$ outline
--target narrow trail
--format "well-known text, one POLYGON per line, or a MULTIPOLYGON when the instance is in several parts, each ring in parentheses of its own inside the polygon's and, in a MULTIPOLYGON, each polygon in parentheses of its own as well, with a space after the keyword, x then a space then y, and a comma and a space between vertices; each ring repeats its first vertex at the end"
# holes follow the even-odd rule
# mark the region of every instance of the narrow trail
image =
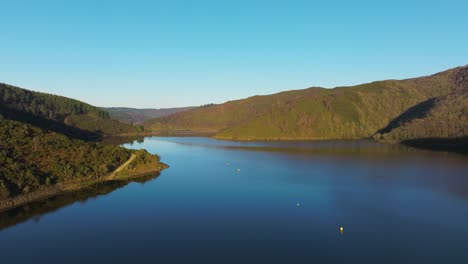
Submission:
POLYGON ((136 157, 136 155, 135 154, 131 154, 131 156, 125 163, 121 165, 108 176, 106 180, 111 180, 115 179, 116 176, 118 172, 119 172, 126 168, 136 157))

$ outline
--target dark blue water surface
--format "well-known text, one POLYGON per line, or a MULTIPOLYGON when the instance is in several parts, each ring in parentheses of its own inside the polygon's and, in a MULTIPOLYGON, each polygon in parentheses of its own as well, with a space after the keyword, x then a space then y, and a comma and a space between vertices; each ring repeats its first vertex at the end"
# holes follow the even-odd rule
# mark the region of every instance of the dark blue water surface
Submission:
MULTIPOLYGON (((108 194, 64 206, 46 213, 31 213, 31 218, 4 227, 0 232, 0 263, 244 263, 468 263, 468 157, 460 155, 417 150, 400 146, 361 141, 281 142, 229 142, 197 137, 147 137, 144 142, 124 145, 130 148, 144 148, 161 156, 162 161, 172 166, 158 177, 144 183, 131 183, 108 194), (338 231, 342 225, 344 232, 338 231)), ((38 210, 25 208, 23 212, 38 210)))

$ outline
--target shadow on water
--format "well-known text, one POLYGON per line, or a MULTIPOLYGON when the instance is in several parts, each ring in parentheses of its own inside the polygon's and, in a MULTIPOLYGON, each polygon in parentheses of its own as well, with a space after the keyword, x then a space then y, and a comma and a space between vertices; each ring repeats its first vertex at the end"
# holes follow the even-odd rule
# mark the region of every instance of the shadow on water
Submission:
POLYGON ((97 198, 108 194, 133 182, 144 183, 155 179, 161 174, 157 173, 158 174, 150 174, 127 181, 115 181, 99 183, 81 190, 64 193, 56 196, 51 197, 6 211, 0 214, 0 230, 8 228, 32 219, 37 222, 40 221, 41 216, 50 213, 77 202, 86 203, 88 200, 97 198))
POLYGON ((459 138, 428 138, 408 140, 403 141, 402 144, 416 148, 437 151, 450 151, 455 152, 461 154, 468 155, 468 137, 463 137, 459 138))

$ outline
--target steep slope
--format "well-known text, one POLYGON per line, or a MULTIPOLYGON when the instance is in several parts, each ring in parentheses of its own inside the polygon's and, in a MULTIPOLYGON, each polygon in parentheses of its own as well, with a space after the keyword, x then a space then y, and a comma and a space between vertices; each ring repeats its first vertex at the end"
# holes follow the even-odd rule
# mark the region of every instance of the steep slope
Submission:
POLYGON ((161 118, 150 120, 144 123, 146 128, 154 130, 209 130, 217 132, 216 138, 249 140, 260 139, 319 139, 366 138, 370 137, 409 108, 431 98, 450 94, 462 91, 468 87, 468 66, 453 69, 430 76, 404 80, 393 80, 381 81, 350 87, 340 87, 332 89, 314 88, 284 92, 271 95, 259 96, 191 110, 161 118))
POLYGON ((194 107, 167 108, 155 109, 141 109, 121 107, 112 107, 104 108, 104 107, 100 109, 102 109, 109 112, 111 118, 128 124, 139 124, 147 120, 166 116, 180 112, 190 110, 196 108, 194 107))
POLYGON ((91 105, 72 99, 60 96, 31 91, 6 84, 0 83, 0 114, 6 118, 34 124, 34 125, 53 130, 57 132, 80 138, 92 137, 101 134, 111 134, 135 132, 136 128, 130 125, 121 123, 115 120, 110 119, 109 114, 105 111, 91 105))
POLYGON ((405 140, 423 138, 459 138, 468 135, 468 92, 464 92, 430 99, 422 103, 417 107, 413 107, 396 119, 396 122, 392 122, 390 128, 386 129, 375 135, 376 139, 391 140, 405 140))

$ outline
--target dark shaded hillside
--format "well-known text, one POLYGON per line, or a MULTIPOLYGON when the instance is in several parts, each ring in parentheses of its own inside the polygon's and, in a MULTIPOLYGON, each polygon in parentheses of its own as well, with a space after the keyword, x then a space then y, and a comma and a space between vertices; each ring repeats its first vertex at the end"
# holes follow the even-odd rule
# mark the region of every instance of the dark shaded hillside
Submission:
POLYGON ((377 140, 386 141, 400 141, 409 145, 445 150, 454 150, 461 152, 468 153, 468 88, 466 91, 430 99, 414 107, 409 109, 390 123, 389 126, 382 130, 374 136, 377 140))
POLYGON ((102 135, 97 132, 93 132, 76 127, 67 125, 64 123, 58 121, 35 115, 31 113, 4 107, 3 105, 0 105, 0 115, 6 119, 17 121, 35 126, 42 129, 47 130, 65 135, 71 138, 77 139, 88 140, 98 140, 102 139, 102 135))
POLYGON ((0 114, 6 118, 30 123, 38 126, 71 136, 81 138, 85 137, 96 138, 96 135, 103 134, 112 134, 136 132, 138 130, 130 125, 111 120, 107 112, 91 105, 72 99, 60 96, 31 91, 5 84, 0 83, 0 114), (77 129, 73 131, 65 126, 71 126, 77 129))
POLYGON ((110 113, 110 118, 129 124, 139 124, 147 120, 166 116, 180 112, 190 110, 196 107, 187 107, 159 109, 141 109, 121 107, 109 107, 107 108, 101 108, 110 113))
POLYGON ((70 126, 75 127, 89 131, 94 131, 100 134, 113 135, 119 134, 134 133, 143 132, 143 126, 134 126, 127 124, 122 123, 116 120, 110 119, 103 119, 96 116, 84 115, 70 115, 64 120, 65 124, 70 126))
POLYGON ((249 140, 262 139, 270 140, 277 139, 339 139, 368 138, 387 126, 393 120, 409 109, 431 98, 442 96, 463 91, 468 85, 468 66, 453 69, 430 76, 403 80, 393 80, 381 81, 350 87, 339 87, 334 89, 312 88, 301 90, 289 91, 271 95, 259 96, 191 110, 161 118, 150 120, 144 123, 146 128, 154 130, 176 130, 217 131, 216 138, 249 140))
POLYGON ((394 119, 384 128, 378 131, 376 135, 383 134, 387 133, 400 126, 404 123, 408 122, 412 120, 425 117, 427 114, 434 106, 438 97, 434 97, 436 98, 431 98, 416 105, 411 107, 394 119))
POLYGON ((9 85, 0 83, 0 101, 5 107, 31 113, 35 115, 58 121, 63 120, 67 115, 82 114, 93 114, 105 119, 109 119, 109 113, 100 109, 77 100, 55 95, 32 91, 9 85))

